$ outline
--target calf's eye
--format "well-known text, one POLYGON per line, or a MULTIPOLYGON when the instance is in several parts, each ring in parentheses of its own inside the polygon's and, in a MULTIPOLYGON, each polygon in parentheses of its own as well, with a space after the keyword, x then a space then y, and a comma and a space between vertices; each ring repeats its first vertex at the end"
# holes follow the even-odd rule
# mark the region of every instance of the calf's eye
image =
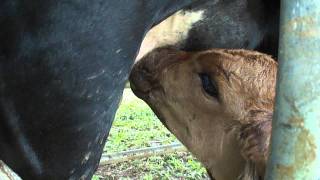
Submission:
POLYGON ((206 93, 213 97, 218 98, 218 89, 216 83, 212 80, 208 74, 204 73, 200 73, 198 74, 201 80, 203 89, 204 89, 206 93))

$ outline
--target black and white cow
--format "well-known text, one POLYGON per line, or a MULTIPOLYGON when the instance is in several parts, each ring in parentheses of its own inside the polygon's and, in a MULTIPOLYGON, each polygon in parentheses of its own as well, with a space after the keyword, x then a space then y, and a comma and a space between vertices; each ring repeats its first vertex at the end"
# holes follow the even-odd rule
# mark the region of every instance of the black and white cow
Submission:
POLYGON ((260 51, 271 55, 277 57, 278 42, 279 10, 279 0, 273 0, 268 1, 260 0, 213 0, 202 3, 198 3, 183 9, 177 12, 150 30, 146 35, 141 46, 137 59, 138 61, 143 55, 158 47, 169 46, 174 46, 178 49, 187 51, 204 50, 215 48, 221 48, 248 49, 260 51))
MULTIPOLYGON (((51 0, 2 0, 0 6, 0 158, 24 179, 90 179, 96 169, 120 99, 124 85, 144 35, 150 28, 176 11, 193 3, 187 10, 198 11, 202 4, 211 0, 94 0, 90 1, 78 0, 65 1, 51 0)), ((210 47, 238 47, 258 49, 266 46, 266 51, 273 50, 264 42, 278 40, 268 37, 274 35, 268 29, 278 29, 276 24, 278 17, 272 10, 278 11, 278 6, 267 6, 273 1, 251 0, 221 0, 212 2, 206 11, 207 15, 217 17, 208 19, 209 25, 201 21, 189 31, 187 37, 193 37, 183 39, 184 45, 180 47, 187 50, 200 49, 210 47), (236 8, 237 12, 251 15, 246 18, 239 18, 229 19, 228 15, 234 13, 236 8), (237 29, 242 22, 249 31, 241 31, 237 29), (244 37, 242 32, 249 32, 244 37), (208 35, 213 37, 209 41, 208 35)), ((232 17, 240 17, 243 15, 235 13, 232 17)))

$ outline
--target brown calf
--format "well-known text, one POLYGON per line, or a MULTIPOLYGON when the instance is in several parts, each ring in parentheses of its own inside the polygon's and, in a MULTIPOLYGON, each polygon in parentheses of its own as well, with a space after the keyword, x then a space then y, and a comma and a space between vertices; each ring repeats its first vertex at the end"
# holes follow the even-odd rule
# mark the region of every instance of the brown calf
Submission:
POLYGON ((134 66, 130 77, 131 87, 135 94, 146 102, 153 110, 162 122, 205 166, 212 178, 219 180, 252 179, 263 179, 269 144, 274 101, 277 64, 270 56, 252 51, 240 50, 226 50, 218 49, 201 52, 194 52, 190 53, 166 47, 157 49, 148 54, 134 66))

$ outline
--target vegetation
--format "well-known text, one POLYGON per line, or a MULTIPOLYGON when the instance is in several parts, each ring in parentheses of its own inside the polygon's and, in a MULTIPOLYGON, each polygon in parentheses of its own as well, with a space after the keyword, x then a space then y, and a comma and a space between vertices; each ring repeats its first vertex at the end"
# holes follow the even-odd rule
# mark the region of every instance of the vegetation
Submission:
POLYGON ((161 123, 157 118, 149 107, 143 101, 139 99, 134 96, 130 89, 125 89, 123 99, 121 104, 118 110, 107 142, 105 148, 109 153, 122 151, 130 149, 134 149, 153 146, 156 144, 170 144, 177 140, 161 123))
MULTIPOLYGON (((125 89, 122 102, 117 112, 105 149, 108 150, 108 154, 121 151, 146 147, 170 144, 177 141, 175 137, 164 127, 151 110, 143 101, 134 96, 130 89, 125 89)), ((126 162, 110 165, 100 166, 93 180, 110 179, 181 179, 203 179, 207 177, 205 169, 201 165, 190 153, 184 152, 177 152, 159 156, 153 156, 148 158, 138 159, 126 162)))

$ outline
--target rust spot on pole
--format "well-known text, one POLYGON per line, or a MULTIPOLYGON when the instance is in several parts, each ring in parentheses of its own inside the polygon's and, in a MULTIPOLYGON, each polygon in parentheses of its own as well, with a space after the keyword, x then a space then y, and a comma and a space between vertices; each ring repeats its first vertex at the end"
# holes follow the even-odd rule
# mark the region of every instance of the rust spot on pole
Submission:
POLYGON ((316 151, 317 147, 316 146, 315 139, 309 131, 309 130, 305 129, 303 125, 304 125, 304 119, 301 117, 291 117, 288 121, 292 126, 298 127, 300 132, 298 134, 296 142, 295 140, 294 151, 295 155, 294 160, 290 165, 284 165, 278 164, 277 167, 277 179, 295 179, 295 172, 300 169, 301 169, 308 166, 307 165, 312 163, 316 158, 316 151))
POLYGON ((319 33, 319 27, 317 27, 317 19, 319 16, 319 14, 314 13, 312 14, 307 16, 299 17, 294 18, 284 25, 284 31, 287 32, 293 33, 298 36, 302 38, 308 38, 317 36, 319 33), (298 27, 301 30, 297 31, 298 27), (310 28, 310 27, 314 27, 315 28, 310 28), (307 27, 309 28, 304 28, 307 27))

